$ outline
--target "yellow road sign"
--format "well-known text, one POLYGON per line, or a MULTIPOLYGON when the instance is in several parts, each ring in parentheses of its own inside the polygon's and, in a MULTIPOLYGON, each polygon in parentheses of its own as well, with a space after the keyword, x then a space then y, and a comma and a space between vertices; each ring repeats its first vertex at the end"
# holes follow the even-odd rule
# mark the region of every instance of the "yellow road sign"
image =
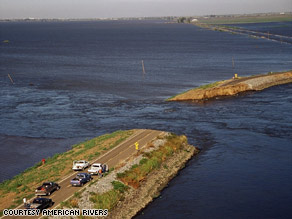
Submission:
POLYGON ((135 146, 136 150, 139 150, 139 143, 137 142, 136 141, 135 146))

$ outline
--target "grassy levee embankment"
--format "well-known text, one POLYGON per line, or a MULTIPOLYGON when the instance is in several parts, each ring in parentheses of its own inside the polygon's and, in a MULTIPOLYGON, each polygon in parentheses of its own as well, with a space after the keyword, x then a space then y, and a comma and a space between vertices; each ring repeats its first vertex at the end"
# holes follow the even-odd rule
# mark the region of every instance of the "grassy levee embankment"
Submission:
POLYGON ((61 203, 59 208, 102 209, 108 209, 108 214, 107 218, 131 218, 144 208, 154 199, 159 196, 161 190, 166 187, 170 180, 177 175, 178 171, 184 167, 186 162, 195 155, 199 153, 199 149, 189 144, 186 137, 164 132, 146 145, 126 160, 122 162, 113 170, 106 174, 106 176, 92 181, 89 185, 66 201, 61 203))
POLYGON ((277 85, 292 83, 292 71, 288 71, 286 72, 278 72, 274 73, 270 72, 266 74, 260 75, 256 75, 252 76, 235 78, 227 80, 221 81, 216 82, 211 84, 201 86, 197 88, 192 89, 167 99, 167 101, 196 101, 213 99, 218 97, 231 96, 237 95, 237 94, 249 91, 258 91, 277 85))
POLYGON ((52 157, 47 158, 44 165, 40 162, 27 169, 22 173, 15 176, 11 179, 5 181, 0 184, 0 204, 1 216, 3 209, 14 208, 21 204, 24 197, 29 198, 33 198, 35 188, 40 185, 45 181, 53 181, 57 182, 69 174, 73 172, 72 167, 72 161, 82 159, 89 161, 92 161, 116 146, 133 134, 136 130, 127 130, 125 131, 117 131, 110 134, 106 134, 78 144, 74 145, 71 150, 63 153, 56 154, 52 157))
POLYGON ((219 81, 203 85, 199 86, 199 87, 188 90, 181 93, 173 96, 165 100, 167 101, 171 101, 177 97, 177 96, 182 95, 191 91, 200 89, 204 90, 205 89, 212 88, 224 83, 225 81, 225 80, 223 81, 219 81))
POLYGON ((187 138, 184 136, 178 136, 174 134, 171 134, 171 135, 167 137, 167 142, 162 146, 161 146, 156 150, 146 153, 143 154, 144 158, 140 161, 138 165, 133 165, 131 169, 126 171, 126 172, 118 174, 118 179, 125 183, 127 185, 129 185, 136 189, 140 187, 141 183, 145 180, 146 176, 152 171, 160 168, 162 164, 165 160, 173 155, 177 152, 183 150, 183 146, 188 143, 187 142, 187 138))
POLYGON ((188 144, 186 136, 180 136, 173 134, 171 134, 163 138, 164 143, 153 150, 149 151, 139 152, 139 156, 142 155, 142 157, 138 163, 134 164, 127 170, 123 172, 118 172, 116 175, 117 179, 111 182, 114 188, 102 194, 99 193, 91 192, 89 200, 93 203, 94 208, 99 209, 109 209, 109 214, 108 218, 131 218, 145 207, 150 202, 156 197, 159 196, 159 192, 163 189, 193 155, 199 153, 199 150, 195 147, 188 144))

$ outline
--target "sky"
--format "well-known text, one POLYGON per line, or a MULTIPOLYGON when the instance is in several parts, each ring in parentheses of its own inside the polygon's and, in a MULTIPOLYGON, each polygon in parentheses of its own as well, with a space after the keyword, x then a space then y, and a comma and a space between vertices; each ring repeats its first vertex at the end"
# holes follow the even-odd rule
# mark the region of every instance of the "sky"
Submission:
POLYGON ((189 16, 218 14, 237 14, 250 13, 273 12, 285 12, 292 11, 292 0, 0 0, 0 19, 23 18, 106 18, 129 17, 171 16, 189 16))

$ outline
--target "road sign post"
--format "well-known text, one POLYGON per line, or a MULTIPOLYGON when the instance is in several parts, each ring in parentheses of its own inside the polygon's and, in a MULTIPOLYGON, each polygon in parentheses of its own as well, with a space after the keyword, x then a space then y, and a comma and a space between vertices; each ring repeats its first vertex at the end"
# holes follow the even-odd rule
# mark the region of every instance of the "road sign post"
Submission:
POLYGON ((139 143, 137 141, 135 144, 135 149, 138 150, 139 150, 139 143))

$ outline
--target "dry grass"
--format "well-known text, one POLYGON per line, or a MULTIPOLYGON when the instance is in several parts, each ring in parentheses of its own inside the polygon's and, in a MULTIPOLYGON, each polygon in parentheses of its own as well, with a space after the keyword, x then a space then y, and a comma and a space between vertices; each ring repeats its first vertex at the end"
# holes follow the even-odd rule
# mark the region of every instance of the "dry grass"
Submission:
POLYGON ((134 188, 139 188, 140 184, 144 181, 148 174, 155 169, 160 168, 161 164, 169 157, 174 153, 175 153, 180 150, 184 144, 187 144, 187 138, 184 136, 178 136, 173 134, 169 136, 168 135, 166 143, 158 149, 148 153, 144 153, 144 158, 140 161, 139 165, 133 165, 131 169, 123 173, 121 173, 117 174, 117 177, 124 183, 133 187, 134 188))

